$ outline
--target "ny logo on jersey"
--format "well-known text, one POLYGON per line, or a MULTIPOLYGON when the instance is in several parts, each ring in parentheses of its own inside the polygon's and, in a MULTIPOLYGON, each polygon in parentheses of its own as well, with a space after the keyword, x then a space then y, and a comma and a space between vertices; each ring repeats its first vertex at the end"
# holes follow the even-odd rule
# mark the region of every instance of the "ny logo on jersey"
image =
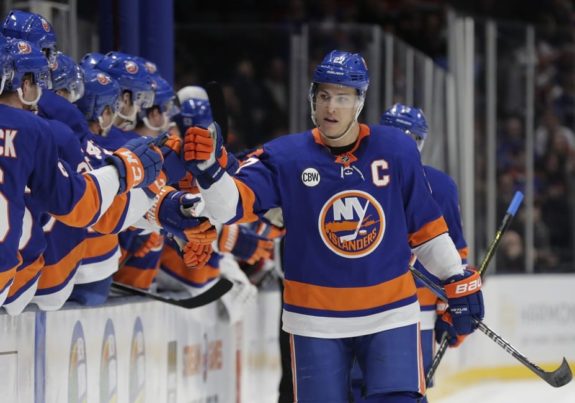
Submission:
POLYGON ((383 210, 378 201, 368 193, 357 190, 351 190, 338 193, 328 200, 322 208, 318 222, 318 228, 324 244, 333 252, 341 256, 351 258, 357 258, 365 256, 372 252, 381 242, 385 229, 385 218, 383 210))

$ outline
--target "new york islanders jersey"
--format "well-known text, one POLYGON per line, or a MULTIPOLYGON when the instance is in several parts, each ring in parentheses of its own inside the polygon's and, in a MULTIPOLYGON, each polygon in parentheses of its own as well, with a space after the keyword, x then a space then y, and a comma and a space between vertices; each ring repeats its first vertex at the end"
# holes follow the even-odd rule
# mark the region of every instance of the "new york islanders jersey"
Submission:
POLYGON ((5 105, 0 105, 0 195, 0 212, 3 216, 0 220, 0 298, 3 302, 7 288, 12 281, 14 271, 20 260, 18 245, 22 230, 22 218, 24 214, 24 188, 28 186, 34 198, 38 200, 41 209, 56 215, 58 219, 71 225, 82 227, 97 221, 99 215, 108 208, 118 189, 118 179, 116 170, 112 167, 106 168, 90 175, 78 175, 63 161, 59 160, 53 136, 47 135, 52 129, 44 120, 27 111, 18 109, 5 105))
MULTIPOLYGON (((446 232, 447 226, 430 193, 415 143, 396 128, 360 125, 359 138, 351 151, 334 156, 324 144, 317 130, 281 137, 266 144, 258 156, 245 161, 234 178, 240 197, 235 216, 232 220, 253 220, 273 207, 282 207, 286 230, 284 262, 285 280, 283 326, 287 332, 310 337, 350 337, 363 335, 418 322, 419 312, 414 281, 408 270, 411 250, 446 232)), ((203 191, 209 213, 219 205, 208 189, 203 191)))

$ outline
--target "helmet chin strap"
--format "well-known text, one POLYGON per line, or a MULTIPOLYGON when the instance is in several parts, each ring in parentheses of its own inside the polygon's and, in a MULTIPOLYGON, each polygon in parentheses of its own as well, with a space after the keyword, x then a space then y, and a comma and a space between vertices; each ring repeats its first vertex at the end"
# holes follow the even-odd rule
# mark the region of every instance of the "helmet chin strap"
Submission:
POLYGON ((142 120, 145 126, 149 129, 153 131, 162 132, 166 131, 169 127, 169 120, 166 113, 162 111, 163 124, 159 126, 153 126, 150 122, 146 115, 146 117, 142 118, 142 120))
POLYGON ((119 110, 116 113, 117 117, 118 117, 124 120, 119 126, 121 129, 126 130, 133 130, 136 124, 136 116, 138 112, 139 109, 137 105, 133 104, 133 111, 130 115, 126 115, 122 114, 119 110))
POLYGON ((36 107, 38 102, 42 95, 42 89, 40 86, 36 85, 37 91, 37 96, 34 100, 30 101, 25 100, 23 92, 21 87, 18 88, 17 91, 18 96, 21 103, 28 106, 36 107))
POLYGON ((98 116, 98 123, 100 127, 101 131, 101 133, 103 136, 107 135, 113 125, 114 120, 116 117, 115 113, 110 120, 110 122, 108 125, 104 125, 102 116, 98 116))

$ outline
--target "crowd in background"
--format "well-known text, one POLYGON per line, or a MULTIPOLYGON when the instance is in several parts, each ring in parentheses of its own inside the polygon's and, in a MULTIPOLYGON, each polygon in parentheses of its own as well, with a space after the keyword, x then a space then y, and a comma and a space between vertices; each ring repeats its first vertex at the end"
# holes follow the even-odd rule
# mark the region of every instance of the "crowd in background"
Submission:
MULTIPOLYGON (((501 217, 515 190, 525 190, 526 171, 525 84, 525 21, 534 24, 536 31, 535 145, 535 196, 534 217, 535 272, 574 271, 575 174, 575 30, 573 26, 574 6, 571 0, 557 0, 550 2, 507 2, 494 13, 489 0, 477 2, 413 1, 326 1, 304 2, 297 0, 276 1, 260 3, 253 0, 238 2, 226 7, 218 7, 218 1, 179 9, 176 1, 177 77, 184 82, 204 82, 217 78, 224 82, 236 150, 256 146, 271 138, 288 132, 289 114, 289 33, 296 32, 303 22, 318 27, 332 27, 336 24, 376 24, 432 58, 437 65, 447 68, 447 6, 476 17, 476 142, 478 147, 485 147, 485 96, 484 71, 485 17, 496 18, 498 29, 497 178, 498 207, 497 216, 501 217), (192 43, 184 43, 193 31, 196 38, 199 30, 206 34, 192 43), (221 29, 224 21, 229 28, 221 29)), ((525 209, 522 209, 502 243, 498 256, 498 273, 514 273, 525 271, 525 209)), ((476 178, 485 178, 485 160, 483 154, 477 155, 476 178)), ((354 38, 338 33, 332 40, 340 44, 354 44, 354 38)), ((479 200, 484 199, 485 183, 479 179, 476 194, 479 200)), ((315 60, 314 49, 310 49, 310 66, 315 60)))

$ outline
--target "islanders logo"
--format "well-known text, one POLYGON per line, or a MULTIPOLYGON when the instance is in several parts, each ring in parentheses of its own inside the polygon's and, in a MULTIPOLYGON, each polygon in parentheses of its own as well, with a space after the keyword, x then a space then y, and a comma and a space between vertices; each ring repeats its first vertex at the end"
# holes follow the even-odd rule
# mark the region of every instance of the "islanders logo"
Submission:
POLYGON ((19 41, 17 44, 19 54, 30 54, 32 51, 32 49, 29 43, 25 41, 19 41))
POLYGON ((45 32, 50 32, 51 28, 50 25, 45 19, 41 18, 41 25, 45 32))
POLYGON ((117 360, 115 334, 112 320, 108 319, 105 326, 104 336, 101 350, 100 373, 100 403, 113 403, 117 402, 117 360))
POLYGON ((80 320, 75 323, 72 335, 69 358, 68 383, 68 403, 85 403, 87 400, 87 386, 86 382, 87 378, 87 367, 86 350, 83 330, 80 320))
POLYGON ((385 216, 382 208, 378 201, 371 195, 365 192, 357 190, 350 190, 338 193, 329 199, 323 206, 319 216, 318 227, 323 242, 331 251, 340 256, 348 258, 359 258, 368 255, 381 243, 385 230, 385 216))
POLYGON ((102 85, 107 85, 111 83, 111 81, 110 77, 103 73, 97 73, 96 80, 97 78, 98 83, 100 83, 102 85))
POLYGON ((134 324, 131 346, 130 361, 129 401, 131 403, 141 403, 145 401, 145 354, 144 331, 141 319, 138 317, 134 324))
POLYGON ((128 60, 129 61, 125 61, 125 69, 128 73, 132 74, 136 74, 138 71, 138 66, 134 61, 128 60))

